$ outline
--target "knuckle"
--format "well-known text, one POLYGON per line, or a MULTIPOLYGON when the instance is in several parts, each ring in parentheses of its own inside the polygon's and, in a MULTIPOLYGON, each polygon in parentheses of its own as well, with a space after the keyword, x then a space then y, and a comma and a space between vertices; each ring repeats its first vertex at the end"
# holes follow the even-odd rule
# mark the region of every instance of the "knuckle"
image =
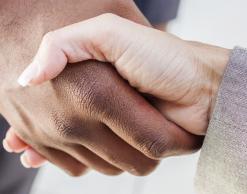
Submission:
POLYGON ((58 125, 57 126, 56 131, 58 132, 59 136, 65 139, 72 139, 73 135, 74 137, 73 133, 73 129, 69 126, 65 125, 67 124, 62 123, 58 125))
POLYGON ((55 113, 53 113, 53 116, 52 116, 55 130, 58 135, 58 136, 67 141, 74 141, 80 139, 78 140, 88 139, 90 134, 89 131, 82 128, 83 124, 82 126, 81 120, 75 118, 71 118, 61 113, 60 112, 59 116, 55 113), (66 118, 68 119, 63 119, 66 118))
POLYGON ((112 69, 106 64, 97 63, 91 62, 86 63, 88 64, 84 64, 82 71, 79 71, 84 75, 79 82, 76 81, 75 86, 73 90, 73 96, 75 97, 75 101, 82 107, 80 107, 88 113, 93 114, 101 113, 103 111, 109 111, 112 107, 109 105, 114 102, 113 93, 112 95, 114 86, 112 83, 113 82, 112 69))
POLYGON ((151 132, 152 133, 144 133, 141 135, 136 139, 137 143, 141 148, 142 152, 147 156, 152 159, 158 160, 169 154, 172 148, 172 143, 169 139, 169 138, 161 134, 155 133, 155 134, 151 132))
POLYGON ((90 85, 90 89, 86 92, 88 93, 84 93, 84 98, 81 99, 84 100, 85 104, 87 110, 92 110, 92 112, 97 112, 100 108, 100 106, 103 106, 107 100, 106 97, 106 95, 103 90, 105 89, 100 85, 100 83, 96 81, 92 81, 90 85))
POLYGON ((87 62, 78 63, 78 65, 68 67, 65 72, 60 75, 53 83, 58 89, 60 93, 69 93, 68 97, 70 102, 76 107, 79 107, 76 110, 80 109, 80 112, 87 116, 101 117, 102 113, 105 114, 112 114, 112 110, 116 111, 116 107, 119 103, 117 98, 120 95, 116 94, 117 89, 116 85, 122 81, 115 72, 114 68, 107 64, 102 63, 93 61, 85 61, 87 62))
POLYGON ((114 101, 114 98, 112 98, 112 95, 110 91, 110 88, 106 86, 102 86, 97 84, 95 84, 91 89, 89 96, 89 104, 88 104, 91 109, 93 113, 97 113, 101 115, 103 114, 106 115, 110 115, 112 112, 111 102, 114 101))
POLYGON ((43 38, 42 43, 46 48, 47 50, 47 48, 51 48, 52 45, 54 45, 57 39, 57 36, 55 32, 53 31, 49 31, 51 32, 46 33, 43 38))
POLYGON ((159 159, 163 157, 169 150, 169 142, 165 140, 160 138, 155 138, 157 139, 153 139, 148 145, 147 143, 146 151, 147 155, 152 158, 155 159, 159 159))
POLYGON ((58 133, 60 137, 67 138, 69 138, 73 136, 73 131, 72 127, 67 124, 64 120, 58 119, 54 119, 55 125, 55 129, 57 133, 58 133))

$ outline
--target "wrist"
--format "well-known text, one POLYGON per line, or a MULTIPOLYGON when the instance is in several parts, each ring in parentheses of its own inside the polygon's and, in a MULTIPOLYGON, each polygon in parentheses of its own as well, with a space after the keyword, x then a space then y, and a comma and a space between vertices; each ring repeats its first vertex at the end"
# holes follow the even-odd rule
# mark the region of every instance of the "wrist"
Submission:
POLYGON ((206 89, 205 90, 205 96, 209 96, 209 103, 208 116, 210 119, 213 111, 221 81, 224 75, 225 70, 229 60, 231 50, 229 49, 219 47, 205 44, 196 42, 189 42, 192 48, 193 52, 192 51, 194 60, 197 64, 195 65, 201 69, 202 77, 202 83, 205 84, 202 88, 206 89))

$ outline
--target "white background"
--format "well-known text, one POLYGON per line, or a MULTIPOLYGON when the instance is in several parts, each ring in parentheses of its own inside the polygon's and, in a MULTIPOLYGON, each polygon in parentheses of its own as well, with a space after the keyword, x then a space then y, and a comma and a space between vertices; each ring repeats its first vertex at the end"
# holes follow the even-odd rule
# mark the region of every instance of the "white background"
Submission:
MULTIPOLYGON (((142 178, 138 178, 125 174, 118 177, 108 177, 92 172, 85 176, 80 178, 70 178, 52 165, 45 166, 41 171, 34 186, 32 194, 67 194, 71 193, 76 194, 159 194, 194 194, 193 189, 193 179, 196 169, 196 165, 199 153, 195 155, 177 158, 172 158, 164 160, 161 166, 150 176, 142 178)), ((182 0, 178 19, 172 22, 169 28, 172 32, 185 39, 196 40, 231 48, 236 45, 247 47, 247 24, 246 20, 247 16, 247 0, 182 0)))

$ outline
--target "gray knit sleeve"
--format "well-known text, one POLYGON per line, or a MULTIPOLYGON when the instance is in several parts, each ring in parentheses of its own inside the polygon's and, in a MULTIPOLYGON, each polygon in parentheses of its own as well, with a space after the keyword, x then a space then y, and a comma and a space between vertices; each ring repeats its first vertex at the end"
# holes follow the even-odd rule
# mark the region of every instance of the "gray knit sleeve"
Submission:
POLYGON ((219 90, 214 112, 211 119, 208 130, 199 160, 195 184, 197 194, 247 194, 247 50, 237 47, 232 52, 229 63, 225 71, 223 79, 219 90))

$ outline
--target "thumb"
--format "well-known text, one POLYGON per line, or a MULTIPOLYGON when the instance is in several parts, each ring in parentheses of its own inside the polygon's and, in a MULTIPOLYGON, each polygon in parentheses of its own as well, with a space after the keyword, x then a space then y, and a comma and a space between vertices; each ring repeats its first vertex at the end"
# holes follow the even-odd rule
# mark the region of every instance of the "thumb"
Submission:
POLYGON ((98 29, 104 29, 100 27, 99 28, 100 22, 106 19, 99 17, 94 18, 81 22, 47 33, 43 38, 35 57, 32 62, 24 71, 18 79, 18 83, 22 86, 33 85, 40 84, 44 82, 54 78, 59 75, 68 63, 74 63, 83 61, 91 59, 94 59, 105 62, 106 60, 99 49, 100 48, 95 48, 93 39, 100 36, 103 32, 98 29))
POLYGON ((43 39, 36 55, 33 61, 21 75, 18 80, 19 84, 23 86, 39 84, 54 78, 59 75, 68 63, 74 63, 92 59, 104 62, 108 61, 114 64, 117 59, 122 55, 128 46, 128 39, 124 38, 123 35, 131 33, 127 30, 133 28, 134 25, 121 17, 110 14, 103 14, 103 15, 74 24, 46 34, 43 39), (120 37, 122 41, 119 40, 120 37))
POLYGON ((41 84, 41 83, 53 78, 57 76, 65 67, 68 61, 67 57, 66 57, 65 53, 62 52, 61 48, 53 46, 53 44, 48 43, 47 36, 45 36, 41 44, 37 53, 32 62, 24 71, 21 75, 18 80, 18 83, 22 86, 41 84))
MULTIPOLYGON (((80 49, 80 44, 86 44, 84 43, 80 43, 84 40, 76 37, 78 36, 72 36, 77 34, 81 31, 78 28, 78 32, 74 31, 70 32, 70 28, 60 30, 48 33, 44 36, 37 53, 32 62, 24 71, 19 77, 18 82, 21 86, 34 85, 40 84, 44 82, 54 78, 60 74, 63 70, 66 67, 67 63, 74 63, 85 60, 92 59, 91 55, 87 54, 86 50, 80 49)), ((86 42, 86 40, 83 41, 86 42)))

